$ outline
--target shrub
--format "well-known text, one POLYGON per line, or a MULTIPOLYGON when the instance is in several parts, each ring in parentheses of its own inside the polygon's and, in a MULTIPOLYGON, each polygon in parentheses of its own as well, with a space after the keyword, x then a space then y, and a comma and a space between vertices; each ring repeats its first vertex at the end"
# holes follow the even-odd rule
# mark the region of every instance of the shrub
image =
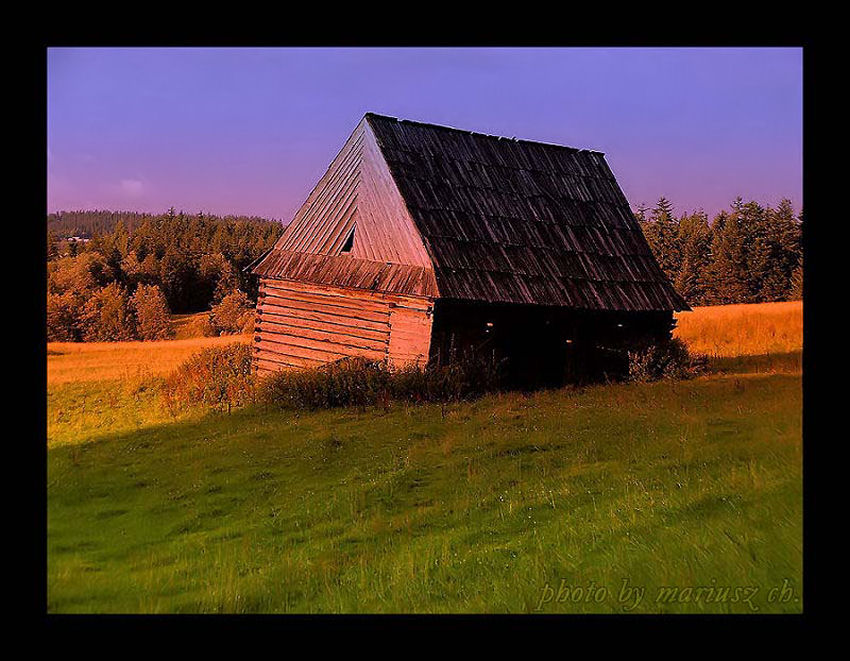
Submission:
POLYGON ((77 299, 70 293, 62 294, 48 293, 46 309, 47 335, 47 341, 71 342, 80 340, 79 334, 77 307, 77 299))
POLYGON ((351 406, 385 405, 392 400, 414 403, 455 401, 478 396, 500 387, 499 365, 494 362, 470 357, 448 366, 430 365, 424 368, 412 366, 396 370, 391 369, 385 361, 374 361, 356 357, 346 358, 315 368, 303 370, 285 370, 266 377, 260 387, 260 399, 266 403, 288 409, 312 409, 351 406))
POLYGON ((628 352, 628 380, 638 382, 648 382, 663 379, 684 379, 693 377, 705 369, 706 357, 699 355, 692 356, 688 350, 687 345, 678 338, 648 345, 639 349, 628 352))
POLYGON ((167 408, 173 412, 192 405, 201 405, 216 409, 225 409, 229 412, 233 406, 240 406, 254 401, 254 380, 251 362, 252 346, 241 343, 234 343, 225 346, 208 348, 192 356, 175 370, 166 380, 163 390, 163 395, 167 408))
POLYGON ((224 334, 241 333, 252 324, 254 312, 249 299, 245 293, 240 290, 236 290, 222 298, 221 302, 211 308, 210 323, 218 335, 224 334))
POLYGON ((459 356, 452 363, 445 365, 430 364, 423 369, 417 366, 411 366, 395 372, 391 381, 391 394, 394 399, 415 403, 457 401, 476 397, 499 389, 502 385, 502 364, 494 359, 468 352, 459 356))
POLYGON ((81 313, 80 322, 82 339, 86 341, 122 341, 133 340, 136 336, 135 317, 126 290, 115 281, 94 292, 85 304, 81 313))
POLYGON ((133 295, 131 301, 136 320, 138 337, 143 340, 158 340, 171 338, 175 335, 166 299, 159 286, 140 284, 133 295))
POLYGON ((74 257, 67 257, 52 261, 48 265, 48 292, 61 294, 71 292, 79 296, 84 296, 88 295, 109 281, 109 269, 103 256, 98 253, 87 252, 74 257))
POLYGON ((347 358, 315 368, 302 370, 283 370, 264 379, 261 387, 260 398, 265 402, 287 409, 311 409, 345 406, 363 406, 375 403, 387 391, 390 374, 384 362, 372 361, 361 358, 347 358))

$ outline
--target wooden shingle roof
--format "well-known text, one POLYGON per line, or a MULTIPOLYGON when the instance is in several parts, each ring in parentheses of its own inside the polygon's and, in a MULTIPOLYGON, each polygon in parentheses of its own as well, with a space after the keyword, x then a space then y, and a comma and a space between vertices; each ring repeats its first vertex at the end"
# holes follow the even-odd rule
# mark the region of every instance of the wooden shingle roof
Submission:
MULTIPOLYGON (((357 155, 342 152, 275 248, 334 256, 345 233, 356 226, 352 258, 432 268, 438 297, 488 302, 536 304, 595 310, 680 310, 688 308, 659 267, 602 153, 536 142, 511 139, 371 114, 367 114, 347 144, 356 145, 357 155), (338 195, 329 195, 328 184, 341 171, 338 195), (328 201, 323 207, 315 201, 323 195, 328 201), (351 181, 359 175, 360 187, 351 181)), ((270 277, 288 277, 266 258, 254 270, 270 277)), ((302 267, 299 278, 310 278, 302 267)))

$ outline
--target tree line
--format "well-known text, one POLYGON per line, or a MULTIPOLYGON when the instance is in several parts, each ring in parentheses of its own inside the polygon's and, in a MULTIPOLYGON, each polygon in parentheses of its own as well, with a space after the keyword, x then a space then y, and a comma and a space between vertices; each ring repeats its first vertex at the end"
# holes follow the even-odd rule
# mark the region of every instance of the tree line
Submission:
MULTIPOLYGON (((79 210, 77 211, 63 211, 47 214, 47 220, 48 232, 52 234, 57 238, 74 237, 89 238, 99 235, 112 232, 119 221, 123 222, 129 231, 133 231, 136 225, 149 218, 156 218, 156 214, 128 211, 92 210, 79 210)), ((233 215, 221 216, 222 220, 241 222, 278 222, 257 216, 233 215)), ((209 216, 209 218, 217 218, 214 214, 209 216)))
MULTIPOLYGON (((155 339, 171 336, 170 314, 212 311, 202 330, 205 334, 240 331, 248 322, 248 310, 256 299, 258 282, 243 269, 273 246, 284 228, 279 222, 253 217, 177 213, 173 208, 160 215, 102 211, 65 212, 48 216, 48 339, 61 341, 155 339)), ((671 202, 662 196, 653 208, 641 207, 634 213, 662 270, 691 305, 769 302, 803 298, 802 213, 796 213, 790 200, 784 199, 774 208, 738 198, 711 220, 703 211, 675 215, 671 202)))
POLYGON ((738 198, 731 204, 730 209, 719 212, 711 221, 703 210, 675 216, 671 202, 662 196, 653 208, 639 207, 635 215, 660 266, 676 288, 691 305, 710 305, 769 302, 802 299, 803 273, 802 231, 804 215, 796 213, 790 200, 784 199, 774 208, 738 198))
POLYGON ((160 339, 169 335, 165 325, 154 320, 174 314, 213 310, 220 314, 211 317, 209 332, 235 330, 246 321, 243 313, 257 297, 257 282, 242 270, 274 245, 282 230, 280 223, 257 218, 176 213, 173 208, 164 214, 154 215, 102 212, 78 212, 62 215, 69 224, 58 232, 55 218, 48 218, 48 301, 48 339, 69 341, 82 340, 98 341, 137 339, 160 339), (87 230, 91 231, 90 241, 68 241, 69 236, 83 236, 87 230), (97 227, 112 227, 99 233, 97 227), (216 318, 222 325, 215 327, 216 318))

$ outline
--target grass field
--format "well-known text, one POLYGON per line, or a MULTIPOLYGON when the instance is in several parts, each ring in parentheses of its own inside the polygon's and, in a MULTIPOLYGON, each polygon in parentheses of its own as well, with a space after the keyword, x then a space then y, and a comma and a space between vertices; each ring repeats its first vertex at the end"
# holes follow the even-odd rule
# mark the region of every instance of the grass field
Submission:
POLYGON ((227 344, 236 341, 249 342, 250 336, 232 335, 228 336, 147 342, 48 343, 47 360, 48 386, 97 381, 121 381, 126 382, 168 374, 195 352, 207 347, 227 344))
POLYGON ((691 350, 718 358, 729 358, 756 355, 776 355, 798 352, 802 349, 802 332, 803 324, 802 301, 776 303, 731 305, 695 308, 692 312, 678 313, 677 318, 678 323, 675 335, 687 342, 691 350))
POLYGON ((799 304, 784 307, 703 308, 681 315, 677 334, 715 356, 712 374, 691 381, 617 385, 491 396, 469 404, 291 414, 249 408, 230 415, 192 412, 173 418, 159 408, 157 375, 172 369, 179 341, 114 350, 144 357, 147 373, 127 378, 88 356, 98 348, 49 356, 48 405, 48 608, 52 612, 756 612, 796 612, 802 608, 801 332, 799 304))

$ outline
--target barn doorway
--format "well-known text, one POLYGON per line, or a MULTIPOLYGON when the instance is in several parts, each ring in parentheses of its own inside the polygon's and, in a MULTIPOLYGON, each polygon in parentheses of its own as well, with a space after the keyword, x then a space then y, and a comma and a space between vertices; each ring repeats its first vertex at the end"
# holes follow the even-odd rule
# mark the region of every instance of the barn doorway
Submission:
POLYGON ((498 363, 507 385, 523 388, 550 387, 622 379, 628 372, 628 350, 648 341, 669 337, 673 326, 672 313, 628 313, 608 311, 593 312, 541 306, 479 304, 438 300, 435 308, 431 352, 432 361, 445 363, 471 354, 498 363))

